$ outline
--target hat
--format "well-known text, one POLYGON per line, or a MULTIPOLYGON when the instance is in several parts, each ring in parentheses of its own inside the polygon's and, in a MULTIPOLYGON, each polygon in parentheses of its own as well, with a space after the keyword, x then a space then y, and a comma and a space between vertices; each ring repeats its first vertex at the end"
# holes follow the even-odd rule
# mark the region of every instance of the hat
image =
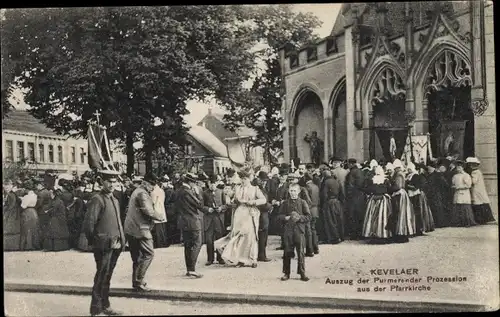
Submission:
POLYGON ((335 157, 335 156, 331 158, 330 161, 331 162, 342 162, 342 161, 339 157, 335 157))
POLYGON ((384 171, 382 167, 380 166, 376 166, 375 169, 375 175, 384 175, 384 171))
POLYGON ((402 168, 403 166, 401 160, 397 159, 395 159, 393 163, 393 165, 394 169, 398 168, 402 168))
POLYGON ((279 172, 279 176, 285 176, 289 173, 286 172, 288 171, 284 169, 280 169, 279 172))
POLYGON ((197 176, 191 173, 186 173, 184 176, 185 181, 188 182, 196 182, 197 180, 197 176))
POLYGON ((357 160, 353 158, 349 158, 351 159, 348 159, 348 163, 352 164, 356 164, 357 162, 357 160))
POLYGON ((249 169, 243 169, 239 171, 238 172, 238 176, 241 178, 246 178, 250 177, 250 173, 251 174, 249 169))
POLYGON ((369 164, 369 167, 372 168, 379 166, 378 162, 374 159, 372 159, 369 164))
POLYGON ((466 159, 466 163, 471 164, 480 164, 480 162, 478 158, 474 157, 467 157, 466 159))
POLYGON ((438 165, 436 160, 430 160, 427 162, 427 166, 430 167, 436 168, 437 166, 438 165))
POLYGON ((143 179, 143 177, 141 176, 135 176, 132 178, 132 182, 135 183, 141 183, 143 179))
POLYGON ((151 184, 156 184, 158 182, 158 178, 155 174, 151 173, 147 173, 144 177, 143 180, 151 184))
POLYGON ((209 177, 209 181, 214 184, 215 184, 219 182, 217 175, 212 175, 209 177))
POLYGON ((388 170, 394 170, 394 167, 392 163, 390 162, 389 162, 385 165, 385 169, 388 170))
POLYGON ((233 169, 229 168, 228 170, 227 168, 226 174, 227 172, 227 176, 232 177, 234 174, 235 176, 235 171, 233 169))
POLYGON ((98 171, 99 175, 103 178, 117 178, 120 174, 120 172, 112 170, 102 170, 98 171))
POLYGON ((465 163, 466 162, 459 160, 457 160, 453 162, 455 165, 456 166, 461 166, 463 167, 465 163))
POLYGON ((263 180, 268 180, 268 178, 269 178, 267 173, 265 171, 261 171, 258 173, 258 177, 259 179, 265 181, 263 180))
POLYGON ((287 175, 288 179, 296 179, 300 177, 296 174, 294 173, 290 173, 287 175))
POLYGON ((203 173, 199 173, 197 177, 197 180, 200 181, 205 181, 209 180, 203 173))

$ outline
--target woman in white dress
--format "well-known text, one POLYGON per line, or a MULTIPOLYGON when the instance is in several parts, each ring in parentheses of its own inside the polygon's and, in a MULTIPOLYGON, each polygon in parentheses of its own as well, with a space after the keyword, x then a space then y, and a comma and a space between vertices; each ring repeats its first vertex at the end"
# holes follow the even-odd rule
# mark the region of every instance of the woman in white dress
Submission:
POLYGON ((234 202, 236 207, 233 213, 232 222, 229 234, 215 242, 215 248, 220 252, 223 259, 227 265, 241 267, 246 266, 257 267, 258 243, 257 239, 258 235, 260 213, 257 206, 265 204, 267 201, 264 195, 258 187, 251 184, 252 176, 249 171, 240 171, 238 173, 241 180, 241 185, 236 185, 234 196, 234 202))

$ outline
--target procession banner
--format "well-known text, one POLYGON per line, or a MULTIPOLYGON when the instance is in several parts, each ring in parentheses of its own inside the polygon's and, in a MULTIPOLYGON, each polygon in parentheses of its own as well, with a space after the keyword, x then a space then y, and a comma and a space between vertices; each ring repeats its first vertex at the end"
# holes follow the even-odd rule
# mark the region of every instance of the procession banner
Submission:
POLYGON ((446 156, 457 157, 463 157, 463 148, 465 129, 466 121, 449 121, 447 122, 441 122, 439 129, 438 144, 437 148, 439 152, 438 155, 442 157, 448 157, 446 156))
POLYGON ((412 154, 413 149, 413 158, 414 158, 413 162, 418 163, 422 163, 427 164, 427 158, 430 141, 429 135, 411 135, 411 146, 410 143, 410 137, 408 137, 405 145, 401 159, 403 161, 407 164, 407 163, 413 161, 411 160, 412 154))
POLYGON ((104 162, 111 162, 109 155, 110 150, 107 146, 107 143, 105 139, 105 129, 102 127, 94 125, 89 125, 89 128, 87 136, 88 142, 88 163, 90 168, 95 168, 99 169, 104 167, 104 162))

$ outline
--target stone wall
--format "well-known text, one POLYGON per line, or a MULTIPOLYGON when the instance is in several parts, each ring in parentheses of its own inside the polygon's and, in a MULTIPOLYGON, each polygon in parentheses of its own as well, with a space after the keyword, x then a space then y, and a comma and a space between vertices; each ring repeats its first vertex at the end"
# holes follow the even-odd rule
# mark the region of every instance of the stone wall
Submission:
POLYGON ((477 156, 482 160, 482 171, 484 175, 486 185, 491 202, 491 206, 494 212, 496 218, 498 221, 498 185, 497 181, 498 177, 496 131, 496 106, 495 67, 494 34, 493 2, 486 2, 484 27, 485 29, 485 48, 486 70, 486 85, 487 97, 489 102, 489 106, 487 110, 481 117, 477 118, 475 126, 476 134, 476 150, 477 156))

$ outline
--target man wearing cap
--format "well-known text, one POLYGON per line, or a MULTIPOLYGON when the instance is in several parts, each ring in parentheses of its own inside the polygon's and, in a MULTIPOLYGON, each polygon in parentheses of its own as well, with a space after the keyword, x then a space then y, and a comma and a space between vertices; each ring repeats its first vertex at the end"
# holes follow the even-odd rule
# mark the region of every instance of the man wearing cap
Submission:
POLYGON ((195 175, 189 173, 184 176, 184 181, 181 188, 178 190, 177 195, 176 208, 179 212, 182 218, 182 225, 184 244, 184 254, 187 271, 186 275, 190 277, 201 278, 201 274, 196 272, 196 264, 202 243, 201 238, 202 222, 202 218, 199 211, 203 209, 203 201, 200 200, 194 190, 194 187, 197 181, 195 175))
POLYGON ((350 169, 346 178, 346 201, 347 209, 346 207, 347 215, 347 233, 351 239, 356 240, 361 236, 366 207, 365 204, 365 195, 363 191, 365 180, 363 173, 358 167, 356 159, 348 159, 349 170, 350 169))
POLYGON ((217 188, 218 183, 216 175, 213 175, 209 180, 208 188, 203 192, 203 205, 204 218, 203 216, 207 254, 207 261, 206 266, 214 264, 214 254, 217 253, 217 260, 219 264, 224 264, 221 255, 218 251, 216 252, 213 242, 223 237, 225 230, 224 222, 225 200, 225 196, 223 190, 217 188))
POLYGON ((446 196, 447 184, 442 174, 436 171, 436 162, 428 160, 430 161, 427 164, 427 184, 426 188, 425 193, 428 198, 428 203, 432 212, 435 223, 436 228, 440 228, 448 226, 449 215, 447 214, 448 208, 446 201, 446 196))
POLYGON ((144 292, 150 291, 144 280, 147 271, 154 257, 154 250, 153 237, 151 231, 155 224, 154 220, 161 221, 165 221, 165 216, 161 214, 154 209, 151 193, 157 180, 154 174, 146 174, 143 179, 142 184, 135 189, 130 198, 127 214, 124 225, 124 229, 128 243, 133 264, 132 285, 135 291, 144 292))
POLYGON ((94 194, 88 203, 87 210, 84 221, 83 230, 88 241, 92 248, 97 269, 94 280, 90 310, 92 316, 103 314, 108 315, 119 315, 120 313, 115 311, 110 308, 109 296, 110 282, 115 266, 120 255, 125 246, 125 236, 120 217, 120 207, 118 202, 112 193, 114 185, 117 181, 118 172, 107 170, 100 171, 101 181, 101 189, 100 193, 94 194))
POLYGON ((267 173, 263 171, 260 171, 257 178, 255 178, 255 185, 259 187, 266 198, 268 202, 264 205, 258 206, 260 213, 259 219, 258 242, 258 256, 257 260, 261 262, 268 262, 271 260, 267 258, 266 251, 267 243, 268 239, 269 221, 269 212, 272 210, 273 206, 271 203, 272 199, 270 184, 267 173))

